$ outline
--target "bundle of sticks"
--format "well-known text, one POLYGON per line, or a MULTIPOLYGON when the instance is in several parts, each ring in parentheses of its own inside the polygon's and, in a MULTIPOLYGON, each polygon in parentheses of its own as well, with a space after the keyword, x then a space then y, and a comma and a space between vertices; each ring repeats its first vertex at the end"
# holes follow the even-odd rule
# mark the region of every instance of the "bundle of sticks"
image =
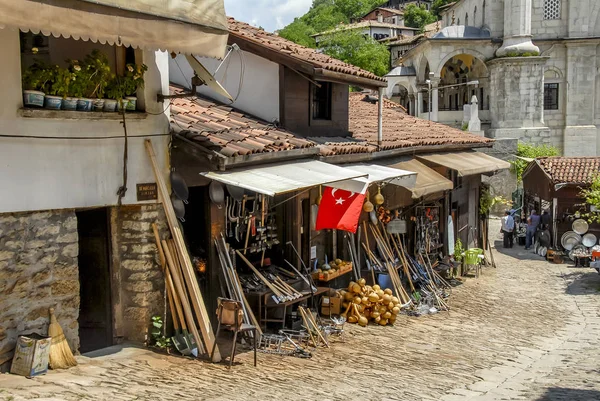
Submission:
POLYGON ((244 312, 243 321, 246 324, 254 325, 257 329, 258 337, 262 336, 262 332, 260 325, 253 312, 246 298, 238 275, 227 248, 227 244, 225 240, 224 236, 221 232, 221 239, 214 238, 214 240, 220 262, 223 272, 224 280, 226 284, 227 292, 226 296, 241 303, 243 312, 244 312))
POLYGON ((303 320, 303 324, 314 346, 314 347, 318 347, 321 342, 328 348, 330 347, 324 335, 324 331, 322 327, 317 322, 315 318, 310 309, 299 306, 298 308, 298 312, 303 320))
POLYGON ((183 233, 171 202, 167 186, 150 140, 145 140, 145 147, 152 166, 158 189, 159 199, 163 206, 172 238, 171 245, 161 239, 156 231, 155 236, 157 247, 162 250, 161 262, 164 261, 166 280, 170 277, 173 285, 172 297, 177 296, 181 303, 183 319, 187 324, 199 348, 203 351, 214 349, 213 362, 218 362, 222 359, 216 343, 215 337, 199 286, 193 265, 185 243, 183 233))

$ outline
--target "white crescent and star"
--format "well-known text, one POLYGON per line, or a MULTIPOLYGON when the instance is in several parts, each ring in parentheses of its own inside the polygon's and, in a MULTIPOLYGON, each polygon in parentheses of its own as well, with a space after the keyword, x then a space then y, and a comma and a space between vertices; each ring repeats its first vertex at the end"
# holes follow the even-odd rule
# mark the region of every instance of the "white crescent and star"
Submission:
MULTIPOLYGON (((331 194, 334 198, 336 202, 336 205, 342 205, 346 199, 342 198, 342 197, 335 199, 335 193, 337 190, 337 188, 332 188, 332 190, 331 194)), ((349 197, 348 198, 348 199, 353 197, 355 194, 355 192, 351 192, 349 197)))

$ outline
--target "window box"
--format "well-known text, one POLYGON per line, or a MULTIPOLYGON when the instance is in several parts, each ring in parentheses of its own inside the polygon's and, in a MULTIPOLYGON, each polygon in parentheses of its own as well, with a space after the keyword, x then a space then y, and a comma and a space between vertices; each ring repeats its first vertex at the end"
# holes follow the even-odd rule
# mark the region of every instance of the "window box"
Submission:
MULTIPOLYGON (((18 113, 19 117, 27 118, 48 119, 61 119, 84 120, 122 120, 122 114, 115 112, 98 112, 92 111, 88 112, 74 111, 33 108, 19 108, 18 113)), ((126 120, 142 120, 147 118, 147 113, 143 112, 126 112, 126 120)))

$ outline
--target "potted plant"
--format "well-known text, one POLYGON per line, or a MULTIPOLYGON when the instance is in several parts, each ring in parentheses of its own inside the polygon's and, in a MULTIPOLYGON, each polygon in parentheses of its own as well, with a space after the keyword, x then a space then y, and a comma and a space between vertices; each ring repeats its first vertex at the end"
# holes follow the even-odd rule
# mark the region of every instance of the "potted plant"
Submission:
POLYGON ((137 90, 143 88, 144 84, 144 74, 148 69, 145 64, 139 64, 135 65, 131 64, 126 65, 125 77, 124 75, 125 80, 124 84, 125 88, 125 98, 127 101, 126 110, 132 111, 136 110, 137 97, 136 96, 137 90))
POLYGON ((70 96, 76 99, 76 111, 92 111, 93 100, 89 96, 93 90, 94 85, 91 79, 91 67, 85 64, 81 64, 78 60, 67 60, 70 65, 69 69, 73 76, 69 91, 70 96))
POLYGON ((124 83, 124 78, 113 74, 111 79, 108 84, 106 90, 106 94, 107 98, 104 104, 104 111, 108 111, 113 112, 117 110, 117 107, 121 108, 122 107, 125 94, 124 83))
POLYGON ((93 89, 90 95, 93 99, 93 111, 102 111, 104 106, 105 101, 104 98, 107 87, 112 76, 111 70, 109 64, 108 57, 103 53, 98 50, 93 50, 90 55, 86 56, 85 63, 86 67, 90 74, 90 80, 93 86, 93 89))
POLYGON ((42 61, 36 61, 24 72, 22 77, 24 106, 44 107, 44 103, 45 93, 48 89, 50 78, 49 68, 42 61))
POLYGON ((67 96, 72 77, 72 75, 68 70, 55 65, 49 72, 51 83, 45 98, 45 107, 49 109, 60 110, 62 107, 63 99, 67 96))

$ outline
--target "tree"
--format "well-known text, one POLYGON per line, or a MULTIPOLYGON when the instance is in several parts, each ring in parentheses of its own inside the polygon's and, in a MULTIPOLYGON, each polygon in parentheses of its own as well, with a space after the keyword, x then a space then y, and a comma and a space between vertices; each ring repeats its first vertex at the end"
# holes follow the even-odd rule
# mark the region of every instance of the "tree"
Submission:
POLYGON ((284 28, 279 31, 279 36, 301 45, 308 47, 314 48, 316 45, 314 38, 310 36, 315 33, 314 29, 297 17, 295 20, 284 28))
MULTIPOLYGON (((559 155, 558 149, 554 147, 546 145, 536 145, 520 142, 519 141, 516 155, 523 158, 532 159, 539 157, 550 156, 555 156, 559 155)), ((516 173, 518 182, 522 182, 522 175, 529 162, 525 159, 517 159, 511 162, 512 166, 512 170, 516 173)))
POLYGON ((432 5, 431 10, 430 9, 432 15, 433 14, 438 20, 440 17, 440 8, 456 0, 435 0, 432 5))
POLYGON ((425 25, 432 23, 437 21, 437 18, 433 15, 423 6, 419 7, 413 4, 409 4, 405 9, 404 14, 404 22, 406 26, 420 29, 422 31, 425 25))
POLYGON ((364 16, 372 10, 386 2, 381 0, 334 0, 334 4, 337 9, 349 19, 352 18, 356 18, 364 16))
POLYGON ((333 57, 371 72, 377 75, 382 76, 388 72, 389 59, 390 55, 386 46, 363 34, 357 31, 348 30, 338 32, 327 36, 321 41, 319 45, 323 52, 333 57))

